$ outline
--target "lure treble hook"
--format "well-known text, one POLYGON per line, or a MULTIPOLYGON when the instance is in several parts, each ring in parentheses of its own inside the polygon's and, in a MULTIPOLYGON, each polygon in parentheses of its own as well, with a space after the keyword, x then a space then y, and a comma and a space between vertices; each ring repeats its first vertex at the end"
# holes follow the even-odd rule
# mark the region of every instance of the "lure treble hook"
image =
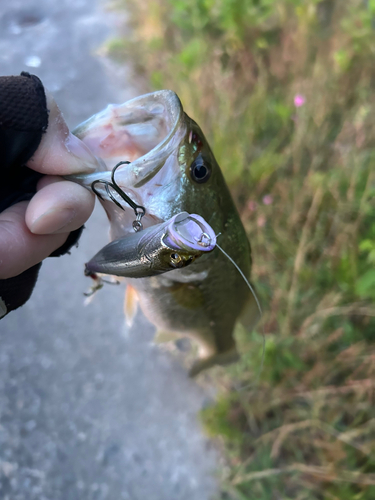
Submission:
POLYGON ((99 183, 104 184, 106 192, 108 196, 120 209, 125 210, 122 205, 118 202, 110 190, 110 186, 131 208, 133 208, 136 218, 133 222, 133 228, 136 232, 142 230, 143 226, 141 220, 145 214, 146 210, 143 206, 136 204, 118 185, 115 180, 115 173, 118 167, 124 164, 130 164, 130 161, 121 161, 112 169, 111 176, 111 183, 103 179, 98 179, 92 182, 91 187, 92 191, 103 201, 103 196, 96 190, 95 185, 99 183))

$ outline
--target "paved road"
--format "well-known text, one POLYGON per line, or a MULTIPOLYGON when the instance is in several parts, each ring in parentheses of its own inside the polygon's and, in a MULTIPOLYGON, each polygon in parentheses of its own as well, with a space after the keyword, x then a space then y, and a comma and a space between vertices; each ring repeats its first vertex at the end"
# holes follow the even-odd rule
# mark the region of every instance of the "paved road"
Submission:
MULTIPOLYGON (((215 495, 216 485, 213 475, 216 465, 216 455, 202 434, 197 419, 197 413, 207 399, 202 389, 189 379, 178 362, 152 345, 153 327, 140 315, 131 331, 125 329, 122 310, 123 290, 118 287, 108 287, 100 292, 93 304, 84 309, 82 292, 89 286, 83 275, 83 265, 107 240, 106 219, 99 207, 87 226, 78 248, 72 255, 46 261, 32 299, 22 308, 0 321, 0 499, 5 500, 147 500, 205 500, 215 495)), ((95 56, 97 48, 112 32, 115 18, 104 12, 101 6, 90 0, 16 0, 9 2, 2 0, 0 4, 0 74, 16 74, 25 69, 38 75, 55 96, 70 126, 74 126, 110 102, 120 102, 137 94, 137 89, 125 86, 123 72, 113 71, 95 56)))

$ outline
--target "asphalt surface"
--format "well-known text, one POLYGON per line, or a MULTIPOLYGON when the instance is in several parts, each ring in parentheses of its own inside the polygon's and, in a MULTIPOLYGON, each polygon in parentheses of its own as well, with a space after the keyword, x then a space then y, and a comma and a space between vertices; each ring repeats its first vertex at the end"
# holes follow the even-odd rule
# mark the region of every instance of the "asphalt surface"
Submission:
MULTIPOLYGON (((0 500, 7 500, 207 500, 218 492, 214 475, 218 457, 201 431, 197 416, 208 397, 194 381, 189 380, 183 367, 172 356, 152 344, 154 329, 139 313, 134 326, 130 330, 125 327, 123 313, 123 288, 108 286, 100 291, 91 305, 83 307, 83 294, 90 284, 83 274, 84 263, 107 242, 107 225, 105 215, 98 206, 87 225, 78 248, 69 256, 47 260, 43 265, 34 294, 26 305, 0 321, 0 500)), ((115 32, 118 16, 104 11, 103 5, 89 0, 43 0, 36 2, 26 0, 1 1, 0 6, 0 75, 17 74, 24 70, 37 74, 54 95, 71 128, 112 102, 121 102, 138 94, 137 88, 126 85, 127 69, 114 67, 95 55, 102 43, 115 32)))

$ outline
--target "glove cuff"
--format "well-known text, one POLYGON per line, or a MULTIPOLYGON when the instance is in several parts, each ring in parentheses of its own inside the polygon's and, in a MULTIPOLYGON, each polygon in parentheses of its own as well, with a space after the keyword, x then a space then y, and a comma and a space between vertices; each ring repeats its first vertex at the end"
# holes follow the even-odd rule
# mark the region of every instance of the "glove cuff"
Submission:
POLYGON ((0 77, 0 146, 1 170, 12 170, 24 164, 32 157, 39 145, 43 134, 48 127, 48 113, 44 88, 39 78, 23 71, 20 76, 12 77, 8 76, 0 77))

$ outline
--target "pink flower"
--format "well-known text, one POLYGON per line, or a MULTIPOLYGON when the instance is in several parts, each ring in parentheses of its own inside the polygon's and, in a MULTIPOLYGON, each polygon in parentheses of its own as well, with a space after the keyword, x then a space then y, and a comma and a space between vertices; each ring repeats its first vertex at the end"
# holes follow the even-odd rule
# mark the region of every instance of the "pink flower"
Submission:
POLYGON ((273 203, 273 199, 272 195, 268 194, 269 195, 265 195, 262 200, 265 205, 271 205, 273 203))
POLYGON ((258 205, 256 201, 252 200, 250 200, 247 205, 249 210, 251 211, 255 211, 257 209, 257 205, 258 205))
POLYGON ((305 97, 301 94, 296 94, 294 98, 294 104, 297 108, 302 106, 304 105, 306 101, 305 97))

